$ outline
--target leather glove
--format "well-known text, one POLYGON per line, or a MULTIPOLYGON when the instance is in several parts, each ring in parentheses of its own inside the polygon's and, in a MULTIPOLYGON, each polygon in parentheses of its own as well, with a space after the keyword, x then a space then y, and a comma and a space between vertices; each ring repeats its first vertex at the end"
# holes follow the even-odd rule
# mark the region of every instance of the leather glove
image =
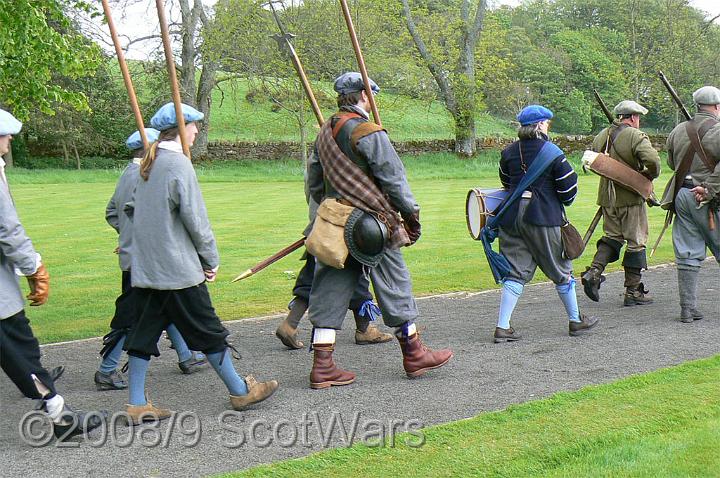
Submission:
POLYGON ((419 211, 412 214, 403 215, 404 225, 409 237, 412 244, 416 243, 419 239, 421 235, 421 226, 419 216, 419 211))
POLYGON ((43 264, 40 265, 35 273, 27 277, 27 278, 31 292, 27 296, 31 306, 38 306, 43 305, 47 301, 49 293, 49 273, 43 264))

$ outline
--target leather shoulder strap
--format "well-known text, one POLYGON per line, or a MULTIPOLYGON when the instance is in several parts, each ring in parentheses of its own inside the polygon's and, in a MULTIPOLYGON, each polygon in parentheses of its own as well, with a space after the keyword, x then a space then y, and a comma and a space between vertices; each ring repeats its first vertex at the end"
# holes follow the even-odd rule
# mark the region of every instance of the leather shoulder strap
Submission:
POLYGON ((610 149, 612 149, 617 138, 629 125, 623 123, 617 126, 611 126, 608 130, 608 134, 604 154, 610 156, 610 149))
POLYGON ((380 127, 376 123, 368 121, 360 124, 356 127, 354 129, 351 134, 351 143, 353 147, 363 138, 375 132, 384 131, 384 128, 380 127))
POLYGON ((699 132, 695 121, 691 120, 685 123, 685 129, 691 143, 685 155, 682 159, 677 168, 674 175, 674 182, 673 201, 681 188, 685 178, 689 171, 696 152, 696 143, 700 143, 699 132))
POLYGON ((686 125, 686 129, 691 143, 691 148, 701 159, 710 172, 714 171, 717 164, 716 160, 709 158, 702 145, 702 139, 712 126, 714 126, 717 122, 713 119, 708 119, 702 123, 698 129, 694 124, 691 126, 689 121, 686 125))
POLYGON ((336 138, 339 132, 348 120, 355 118, 362 118, 362 116, 356 113, 350 112, 341 112, 333 116, 338 119, 332 130, 332 134, 333 138, 336 138))

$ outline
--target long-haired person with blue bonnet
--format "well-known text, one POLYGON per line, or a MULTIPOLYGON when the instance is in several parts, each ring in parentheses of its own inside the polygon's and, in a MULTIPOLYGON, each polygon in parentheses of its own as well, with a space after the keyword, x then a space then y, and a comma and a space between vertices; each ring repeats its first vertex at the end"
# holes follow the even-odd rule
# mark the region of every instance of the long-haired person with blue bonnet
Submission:
POLYGON ((515 307, 523 291, 524 285, 532 279, 538 267, 556 286, 557 292, 565 308, 569 321, 569 335, 577 335, 594 327, 599 319, 581 314, 578 308, 575 283, 572 273, 572 261, 564 257, 560 228, 567 222, 564 207, 572 204, 578 192, 577 175, 561 150, 549 143, 548 131, 553 114, 549 109, 539 105, 526 106, 516 117, 520 124, 517 140, 502 151, 499 172, 503 187, 511 192, 519 185, 535 161, 544 161, 542 172, 523 192, 520 199, 510 204, 499 222, 499 239, 500 251, 509 264, 509 273, 502 279, 502 290, 498 321, 494 336, 495 343, 520 340, 521 336, 511 327, 510 320, 515 307))
MULTIPOLYGON (((132 285, 136 290, 139 319, 129 334, 125 347, 129 356, 129 400, 127 412, 132 423, 168 418, 172 411, 155 407, 145 396, 145 378, 151 356, 159 356, 157 344, 163 330, 171 323, 177 327, 191 349, 202 351, 227 388, 232 408, 239 410, 266 399, 279 387, 276 381, 258 382, 251 376, 242 379, 234 368, 226 339, 229 333, 213 309, 206 283, 214 281, 219 267, 219 255, 202 194, 192 163, 183 153, 174 104, 168 103, 159 109, 151 120, 151 126, 160 131, 159 139, 151 145, 140 164, 138 181, 132 203, 125 207, 133 222, 132 251, 131 257, 132 285)), ((198 132, 196 122, 203 119, 203 114, 183 103, 182 112, 186 125, 184 138, 191 146, 198 132)))
MULTIPOLYGON (((119 179, 114 192, 107 205, 105 217, 107 222, 118 234, 118 246, 116 250, 122 275, 121 282, 121 293, 115 301, 115 312, 110 325, 111 330, 104 338, 101 352, 102 360, 93 377, 97 390, 123 390, 127 388, 127 381, 122 372, 117 368, 129 330, 135 324, 137 317, 134 291, 131 285, 132 222, 124 210, 126 204, 130 202, 138 181, 140 164, 145 152, 139 131, 135 131, 126 141, 126 146, 133 153, 133 158, 128 164, 119 179)), ((169 324, 166 331, 178 356, 178 366, 185 375, 199 370, 206 362, 204 355, 190 350, 174 324, 169 324)), ((145 128, 146 136, 151 143, 158 139, 161 132, 153 128, 145 128)))

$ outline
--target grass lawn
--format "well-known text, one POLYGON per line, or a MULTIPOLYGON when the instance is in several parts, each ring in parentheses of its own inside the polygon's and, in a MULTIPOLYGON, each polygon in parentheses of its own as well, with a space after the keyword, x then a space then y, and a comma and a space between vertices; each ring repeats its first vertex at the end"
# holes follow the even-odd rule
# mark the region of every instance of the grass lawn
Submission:
POLYGON ((336 475, 339 471, 343 476, 382 477, 428 476, 437 477, 474 476, 510 477, 530 476, 537 477, 659 477, 719 476, 720 464, 717 444, 720 439, 720 355, 605 385, 588 387, 574 393, 559 393, 547 399, 512 406, 503 411, 482 414, 476 417, 424 429, 425 444, 418 448, 406 447, 403 436, 395 437, 396 447, 370 447, 362 444, 315 454, 308 457, 255 468, 245 472, 223 475, 227 477, 263 476, 312 477, 336 475))
MULTIPOLYGON (((104 335, 114 310, 114 300, 120 289, 120 273, 115 254, 116 234, 104 221, 105 206, 112 193, 119 171, 66 171, 12 169, 7 174, 22 222, 51 273, 51 299, 45 306, 28 310, 36 334, 42 343, 104 335)), ((221 318, 227 320, 283 312, 290 297, 295 272, 301 267, 300 250, 250 278, 232 285, 229 281, 241 272, 299 238, 307 220, 307 210, 303 191, 301 163, 256 161, 198 167, 198 171, 210 217, 220 250, 221 266, 217 282, 210 286, 214 304, 221 318)), ((415 246, 403 250, 413 277, 415 294, 422 295, 463 290, 477 290, 495 287, 480 244, 469 237, 465 223, 465 195, 471 187, 497 187, 497 152, 487 152, 472 160, 460 160, 449 154, 439 154, 405 157, 412 188, 422 208, 423 237, 415 246)), ((598 176, 581 174, 581 194, 567 213, 582 234, 595 213, 594 201, 598 176)), ((670 262, 673 257, 670 238, 666 237, 650 264, 670 262)), ((653 207, 650 211, 651 241, 656 238, 663 222, 665 212, 653 207)), ((594 245, 575 265, 576 273, 583 271, 594 251, 594 245)), ((667 180, 665 175, 657 183, 660 190, 667 180)), ((488 311, 489 321, 496 312, 488 311)))

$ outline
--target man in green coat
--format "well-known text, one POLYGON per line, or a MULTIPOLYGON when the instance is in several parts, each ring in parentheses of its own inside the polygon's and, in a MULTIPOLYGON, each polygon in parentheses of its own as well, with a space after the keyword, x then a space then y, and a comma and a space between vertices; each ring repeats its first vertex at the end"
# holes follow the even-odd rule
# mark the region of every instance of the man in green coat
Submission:
MULTIPOLYGON (((652 300, 641 281, 641 270, 647 268, 646 247, 648 236, 648 221, 646 205, 643 197, 634 191, 603 177, 600 181, 597 203, 602 208, 603 222, 603 237, 597 242, 597 249, 591 265, 583 274, 581 279, 586 295, 593 301, 599 301, 599 288, 605 278, 602 274, 607 264, 619 260, 621 247, 627 242, 622 264, 625 272, 625 284, 624 306, 650 304, 652 300)), ((600 132, 593 142, 592 150, 606 154, 616 160, 624 163, 651 180, 657 178, 660 172, 660 159, 645 133, 639 130, 641 115, 647 114, 648 110, 634 101, 626 100, 619 103, 613 111, 617 118, 612 125, 600 132)))

